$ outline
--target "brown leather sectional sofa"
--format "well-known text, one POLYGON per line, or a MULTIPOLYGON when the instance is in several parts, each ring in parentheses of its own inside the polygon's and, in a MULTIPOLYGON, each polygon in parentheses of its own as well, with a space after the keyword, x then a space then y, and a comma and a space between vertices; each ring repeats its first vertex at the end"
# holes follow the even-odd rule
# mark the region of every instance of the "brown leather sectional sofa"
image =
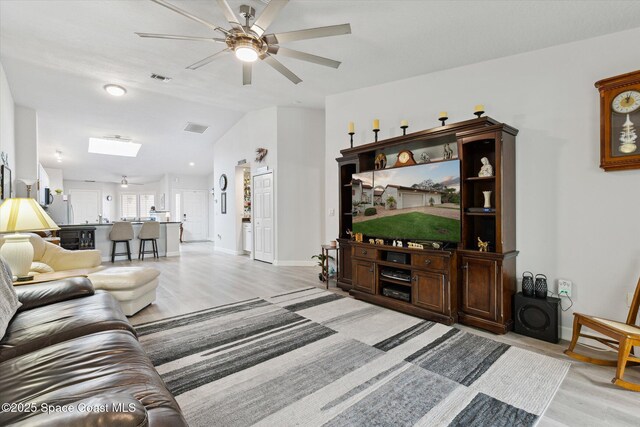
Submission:
POLYGON ((94 291, 90 281, 84 278, 75 278, 44 284, 28 285, 15 287, 22 305, 12 320, 0 342, 0 426, 14 423, 34 426, 187 426, 180 409, 137 340, 135 331, 121 311, 116 300, 106 292, 94 291))

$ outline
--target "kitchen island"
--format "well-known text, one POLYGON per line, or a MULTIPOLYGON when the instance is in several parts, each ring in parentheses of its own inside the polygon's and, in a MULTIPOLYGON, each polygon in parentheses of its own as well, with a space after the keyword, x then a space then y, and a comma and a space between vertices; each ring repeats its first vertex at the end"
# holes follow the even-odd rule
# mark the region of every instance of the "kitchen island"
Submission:
MULTIPOLYGON (((160 237, 157 241, 158 252, 159 256, 171 257, 180 255, 179 239, 180 231, 180 222, 160 222, 160 237)), ((101 250, 101 258, 103 262, 110 261, 111 257, 112 241, 108 238, 113 225, 112 223, 104 223, 102 224, 89 224, 61 225, 61 230, 88 227, 95 228, 95 249, 101 250)), ((137 259, 140 243, 138 236, 143 223, 141 222, 131 222, 134 232, 134 237, 130 243, 132 259, 137 259)), ((123 244, 119 244, 116 252, 123 252, 123 244)), ((119 255, 115 260, 122 260, 127 258, 119 255)), ((146 258, 153 255, 148 254, 144 257, 146 258)), ((146 249, 151 248, 148 243, 146 249)))

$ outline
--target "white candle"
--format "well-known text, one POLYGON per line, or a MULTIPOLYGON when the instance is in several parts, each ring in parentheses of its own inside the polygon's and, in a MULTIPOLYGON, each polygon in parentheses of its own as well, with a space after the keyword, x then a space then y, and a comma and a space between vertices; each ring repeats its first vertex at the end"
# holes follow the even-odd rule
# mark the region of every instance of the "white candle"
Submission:
POLYGON ((401 127, 408 127, 408 121, 406 120, 401 120, 401 127))
POLYGON ((379 119, 374 119, 373 122, 373 129, 375 130, 379 130, 380 128, 380 126, 379 119))
POLYGON ((478 112, 484 112, 484 105, 480 104, 479 104, 475 106, 475 110, 473 111, 478 112))
POLYGON ((439 115, 439 119, 448 118, 447 112, 440 112, 439 115))
POLYGON ((349 122, 348 127, 348 133, 355 133, 355 127, 354 122, 349 122))

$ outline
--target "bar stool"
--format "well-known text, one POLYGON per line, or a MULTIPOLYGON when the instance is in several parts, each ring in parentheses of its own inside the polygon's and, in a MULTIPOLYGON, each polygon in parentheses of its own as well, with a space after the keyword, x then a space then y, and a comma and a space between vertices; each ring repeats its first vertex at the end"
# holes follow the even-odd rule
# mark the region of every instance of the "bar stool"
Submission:
POLYGON ((112 227, 109 238, 112 242, 111 261, 113 263, 115 259, 115 256, 127 255, 129 261, 131 261, 130 241, 133 239, 134 235, 133 228, 130 222, 115 222, 112 227), (116 253, 116 247, 117 243, 126 243, 126 252, 116 253))
POLYGON ((144 253, 153 253, 154 258, 159 258, 157 246, 157 240, 160 236, 160 226, 159 222, 155 221, 148 221, 144 222, 139 233, 140 245, 138 259, 144 260, 144 253), (150 241, 152 245, 152 251, 145 251, 145 242, 150 241))

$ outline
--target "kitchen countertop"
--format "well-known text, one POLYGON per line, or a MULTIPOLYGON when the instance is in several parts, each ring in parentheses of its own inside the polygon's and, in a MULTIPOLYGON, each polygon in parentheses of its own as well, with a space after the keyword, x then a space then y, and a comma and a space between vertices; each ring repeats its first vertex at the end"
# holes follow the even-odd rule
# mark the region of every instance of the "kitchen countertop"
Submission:
MULTIPOLYGON (((64 228, 69 228, 88 227, 107 226, 111 226, 115 223, 104 223, 100 224, 96 223, 90 223, 86 224, 75 224, 63 225, 59 225, 59 227, 64 228)), ((163 221, 158 223, 163 224, 180 224, 180 222, 173 221, 165 222, 163 221)), ((143 221, 130 221, 131 224, 143 224, 143 221)))

